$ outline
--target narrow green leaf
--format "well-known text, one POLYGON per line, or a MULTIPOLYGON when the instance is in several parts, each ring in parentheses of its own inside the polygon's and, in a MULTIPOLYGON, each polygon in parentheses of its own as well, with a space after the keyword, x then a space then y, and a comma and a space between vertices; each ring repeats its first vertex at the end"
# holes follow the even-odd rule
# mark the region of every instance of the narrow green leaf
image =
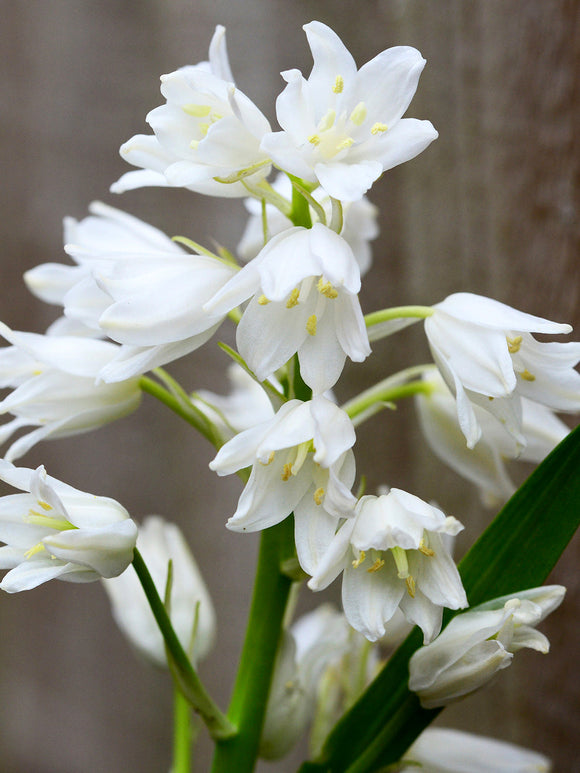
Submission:
MULTIPOLYGON (((477 605, 493 598, 540 585, 544 582, 580 523, 580 426, 560 443, 513 496, 459 564, 459 570, 471 605, 477 605)), ((436 717, 440 710, 422 710, 417 697, 407 689, 409 659, 422 642, 420 631, 415 628, 358 701, 332 730, 318 759, 304 764, 299 773, 370 773, 398 760, 421 731, 436 717)), ((445 624, 457 613, 449 611, 445 617, 445 624)))

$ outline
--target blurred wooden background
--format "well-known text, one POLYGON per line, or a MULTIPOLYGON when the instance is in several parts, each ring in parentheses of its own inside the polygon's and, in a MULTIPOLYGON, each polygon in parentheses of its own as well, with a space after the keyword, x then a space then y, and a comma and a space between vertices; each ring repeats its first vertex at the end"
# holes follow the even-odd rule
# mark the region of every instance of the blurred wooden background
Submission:
MULTIPOLYGON (((239 87, 255 100, 275 125, 274 99, 284 86, 278 72, 297 66, 307 75, 312 64, 301 25, 315 18, 332 25, 361 64, 391 44, 418 46, 428 62, 408 115, 432 120, 441 136, 421 157, 385 175, 370 196, 381 208, 381 237, 374 243, 375 266, 363 292, 364 310, 406 303, 431 304, 460 289, 490 295, 529 312, 579 326, 579 138, 580 6, 573 0, 503 2, 499 0, 238 0, 101 0, 1 0, 0 57, 1 251, 0 318, 15 329, 43 331, 55 314, 27 294, 21 272, 41 262, 63 260, 61 217, 84 217, 89 201, 100 198, 172 233, 235 247, 246 219, 241 203, 208 199, 186 192, 145 189, 114 198, 108 186, 128 169, 117 153, 119 145, 135 133, 146 132, 145 113, 160 103, 158 75, 205 58, 215 24, 226 24, 231 62, 239 87)), ((99 583, 82 587, 55 582, 29 593, 0 598, 0 769, 5 773, 154 773, 168 769, 171 699, 166 679, 136 660, 113 624, 99 583)), ((118 498, 137 519, 154 511, 180 522, 207 578, 220 616, 220 642, 202 670, 211 690, 226 705, 248 604, 256 537, 230 534, 222 525, 234 509, 238 481, 217 481, 207 468, 211 450, 149 398, 137 414, 92 435, 38 446, 22 463, 31 467, 44 462, 51 474, 85 490, 118 498)), ((550 657, 523 653, 494 687, 443 713, 441 724, 490 734, 543 751, 554 759, 556 771, 580 770, 576 747, 579 580, 577 539, 550 578, 569 587, 566 603, 543 628, 553 644, 550 657)), ((370 488, 385 481, 433 500, 466 523, 465 546, 492 516, 480 510, 475 493, 434 460, 422 440, 410 405, 382 416, 363 429, 357 455, 358 470, 368 474, 370 488)), ((338 391, 343 398, 402 366, 423 361, 428 353, 420 330, 411 329, 374 347, 377 354, 366 366, 350 367, 338 391)), ((221 375, 226 359, 210 346, 171 368, 188 388, 226 389, 221 375)), ((209 745, 202 739, 196 771, 207 770, 209 745)), ((295 769, 291 760, 260 768, 273 773, 295 769)), ((307 592, 305 607, 323 599, 307 592)))

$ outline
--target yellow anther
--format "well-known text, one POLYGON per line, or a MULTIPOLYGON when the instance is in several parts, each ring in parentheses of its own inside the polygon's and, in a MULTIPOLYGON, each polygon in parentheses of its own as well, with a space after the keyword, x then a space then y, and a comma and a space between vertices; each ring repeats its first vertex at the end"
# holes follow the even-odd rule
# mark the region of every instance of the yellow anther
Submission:
POLYGON ((523 378, 521 379, 523 379, 529 382, 532 382, 536 380, 536 377, 532 374, 526 369, 518 374, 523 378))
POLYGON ((266 305, 271 302, 270 301, 263 293, 258 299, 258 304, 261 305, 266 305))
POLYGON ((358 558, 356 560, 352 561, 352 565, 355 569, 357 568, 365 561, 366 555, 364 551, 360 551, 358 558))
POLYGON ((410 574, 406 579, 405 577, 405 582, 407 589, 408 594, 413 598, 415 597, 416 587, 415 581, 413 577, 410 574))
POLYGON ((367 111, 366 106, 364 102, 359 102, 355 107, 351 113, 349 119, 351 122, 357 126, 360 126, 365 120, 367 116, 367 111))
POLYGON ((521 335, 510 338, 508 335, 506 338, 508 346, 508 350, 511 354, 515 354, 520 350, 521 344, 523 339, 521 335))
POLYGON ((38 505, 39 503, 40 507, 47 511, 52 509, 52 506, 44 501, 38 500, 38 505))
POLYGON ((210 124, 205 122, 203 123, 198 124, 198 128, 202 136, 206 136, 208 132, 210 124))
POLYGON ((435 556, 435 551, 430 548, 428 548, 425 544, 424 540, 421 540, 418 548, 421 553, 428 557, 432 557, 435 556))
POLYGON ((275 452, 273 451, 271 452, 270 452, 269 456, 266 462, 260 462, 260 464, 264 466, 269 466, 267 465, 271 464, 274 459, 275 455, 275 452))
POLYGON ((299 298, 300 290, 298 287, 293 289, 286 303, 286 308, 290 309, 294 307, 299 304, 299 298))
POLYGON ((388 130, 388 126, 387 125, 383 123, 377 122, 371 127, 371 134, 376 135, 384 132, 388 130))
POLYGON ((199 145, 199 141, 197 140, 192 140, 190 143, 190 148, 196 151, 199 145))
POLYGON ((329 281, 324 283, 321 276, 317 284, 317 289, 321 294, 330 299, 334 299, 338 296, 338 292, 332 285, 329 281))
POLYGON ((308 317, 306 325, 306 329, 309 335, 315 336, 317 331, 317 318, 315 314, 308 317))
POLYGON ((324 487, 320 487, 315 490, 313 497, 314 495, 314 500, 316 504, 317 505, 321 505, 323 501, 325 493, 324 487))
POLYGON ((353 138, 348 137, 341 142, 337 144, 337 151, 335 152, 338 152, 342 150, 350 148, 353 144, 354 142, 353 138))
POLYGON ((336 110, 327 110, 325 114, 321 118, 317 128, 319 132, 323 132, 328 131, 333 124, 336 118, 336 110))
POLYGON ((344 87, 344 80, 342 76, 338 75, 337 75, 332 89, 334 93, 338 94, 342 92, 344 87))
POLYGON ((196 117, 205 117, 210 115, 212 109, 210 105, 189 104, 182 107, 183 111, 189 115, 196 117))
POLYGON ((319 145, 321 141, 319 136, 317 135, 312 135, 308 138, 308 142, 315 146, 319 145))
POLYGON ((29 558, 41 552, 46 549, 42 542, 39 542, 33 547, 24 553, 25 558, 29 558))
POLYGON ((281 476, 283 481, 288 481, 290 478, 292 474, 292 464, 290 463, 286 463, 283 467, 282 475, 281 476))
POLYGON ((374 573, 378 571, 384 566, 385 562, 382 558, 377 558, 372 566, 366 570, 369 573, 374 573))

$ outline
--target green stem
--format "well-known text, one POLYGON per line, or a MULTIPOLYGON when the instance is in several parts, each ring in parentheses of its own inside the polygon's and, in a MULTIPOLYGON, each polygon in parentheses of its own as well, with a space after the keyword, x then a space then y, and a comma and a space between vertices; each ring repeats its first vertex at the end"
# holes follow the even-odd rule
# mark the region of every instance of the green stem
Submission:
MULTIPOLYGON (((218 448, 222 445, 222 440, 217 429, 205 416, 200 410, 196 408, 183 390, 178 391, 174 389, 170 391, 147 376, 141 376, 139 384, 141 389, 160 401, 195 428, 211 443, 218 448)), ((165 378, 169 379, 168 374, 164 374, 165 378)))
POLYGON ((238 731, 234 737, 217 741, 211 773, 251 773, 255 766, 275 659, 292 582, 281 570, 281 566, 294 552, 293 519, 289 517, 279 524, 262 532, 254 589, 246 634, 239 667, 228 714, 228 718, 238 731))
POLYGON ((373 312, 365 315, 365 323, 367 328, 391 320, 406 318, 416 318, 418 319, 430 317, 434 312, 434 308, 428 306, 413 305, 409 306, 393 307, 373 312))
POLYGON ((191 705, 204 721, 212 737, 219 739, 230 737, 236 732, 234 727, 219 709, 204 687, 183 648, 174 630, 169 617, 145 563, 136 547, 134 551, 133 565, 146 595, 153 614, 164 639, 171 669, 178 685, 191 705))
POLYGON ((174 727, 173 750, 173 765, 170 773, 190 773, 191 769, 191 745, 192 737, 190 717, 190 706, 186 699, 180 690, 176 687, 174 690, 174 727))
POLYGON ((429 395, 434 389, 432 382, 420 380, 411 380, 432 369, 433 365, 420 365, 408 368, 383 380, 377 384, 364 391, 344 404, 342 408, 349 416, 356 426, 389 404, 399 399, 421 393, 429 395))

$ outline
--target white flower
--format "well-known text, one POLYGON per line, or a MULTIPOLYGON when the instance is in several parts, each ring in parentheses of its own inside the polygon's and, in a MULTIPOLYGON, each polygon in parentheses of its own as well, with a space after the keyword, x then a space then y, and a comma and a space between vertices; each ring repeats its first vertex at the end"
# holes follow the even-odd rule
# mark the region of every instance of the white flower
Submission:
POLYGON ((422 770, 431 773, 550 773, 551 764, 548 758, 536 752, 507 742, 465 732, 444 728, 427 728, 419 737, 404 755, 400 773, 417 773, 422 770))
POLYGON ((230 197, 247 195, 247 189, 239 182, 227 182, 228 178, 244 177, 251 182, 261 181, 271 169, 269 158, 260 148, 260 140, 271 129, 268 121, 251 100, 235 87, 227 56, 224 27, 218 26, 211 41, 208 62, 185 67, 161 77, 161 92, 167 103, 149 112, 146 119, 155 135, 136 135, 121 147, 120 153, 128 162, 143 169, 125 174, 110 188, 115 194, 143 186, 179 186, 205 194, 230 197))
POLYGON ((344 616, 327 603, 300 617, 289 629, 284 631, 282 641, 278 651, 266 711, 260 746, 260 756, 269 759, 277 759, 286 755, 315 716, 311 746, 316 747, 345 709, 353 703, 366 686, 377 666, 378 654, 376 649, 369 650, 368 642, 348 625, 344 616))
POLYGON ((339 518, 349 514, 356 501, 350 491, 355 476, 354 459, 351 448, 355 441, 354 429, 347 415, 328 399, 321 396, 309 402, 292 400, 284 404, 273 418, 236 435, 222 447, 209 467, 221 475, 227 475, 251 465, 251 475, 239 500, 237 510, 227 523, 228 528, 237 531, 255 531, 270 527, 294 512, 296 525, 296 539, 299 556, 303 544, 325 542, 329 533, 334 533, 339 518))
POLYGON ((9 461, 19 458, 42 439, 68 436, 92 430, 128 414, 137 408, 141 395, 138 379, 131 379, 115 384, 96 383, 97 374, 118 354, 119 346, 105 341, 69 336, 51 336, 11 330, 0 322, 0 334, 13 345, 0 350, 0 386, 14 388, 0 403, 0 414, 10 413, 16 418, 0 426, 0 443, 5 443, 18 430, 25 427, 37 428, 15 441, 5 455, 9 461))
POLYGON ((493 413, 522 446, 525 442, 522 432, 521 396, 558 411, 576 411, 580 409, 580 375, 573 368, 580 358, 580 343, 540 343, 531 336, 531 332, 554 334, 571 332, 571 326, 553 322, 518 311, 495 300, 468 293, 455 293, 433 307, 434 313, 425 320, 425 330, 433 356, 447 384, 456 397, 458 418, 469 448, 473 448, 482 434, 474 410, 473 403, 493 413))
MULTIPOLYGON (((229 438, 238 433, 270 419, 274 416, 274 410, 265 389, 240 366, 235 362, 229 366, 227 374, 231 387, 230 394, 223 396, 207 390, 198 390, 194 393, 193 404, 218 426, 222 435, 229 438)), ((274 386, 281 389, 278 383, 272 380, 274 386)))
POLYGON ((446 705, 477 690, 490 680, 498 671, 509 666, 515 652, 525 647, 534 649, 545 654, 549 649, 549 642, 544 635, 536 631, 535 627, 551 612, 559 606, 565 594, 565 588, 556 585, 531 589, 495 599, 454 617, 435 641, 417 650, 412 656, 409 664, 410 672, 409 689, 417 693, 424 708, 433 708, 446 705))
POLYGON ((64 248, 80 264, 74 267, 45 265, 26 273, 26 281, 33 291, 49 302, 62 303, 66 317, 84 325, 98 335, 105 334, 122 345, 115 357, 99 372, 99 377, 108 382, 128 379, 183 356, 204 344, 222 322, 224 316, 208 315, 201 306, 237 272, 235 267, 216 258, 188 253, 159 230, 123 212, 96 202, 90 206, 91 215, 79 223, 68 219, 64 236, 73 239, 64 248))
POLYGON ((0 584, 0 588, 10 593, 31 589, 51 579, 56 578, 72 582, 88 582, 104 577, 114 577, 123 572, 132 560, 138 530, 125 509, 115 500, 82 492, 47 475, 43 466, 36 469, 18 468, 0 459, 0 480, 27 493, 0 497, 0 540, 6 544, 0 548, 0 568, 9 570, 0 584))
POLYGON ((413 158, 425 149, 438 135, 430 122, 402 118, 415 92, 425 61, 416 49, 409 47, 396 47, 385 50, 358 70, 353 58, 337 35, 325 24, 315 21, 304 26, 314 62, 312 71, 307 81, 296 68, 282 73, 288 85, 276 101, 277 117, 283 131, 265 135, 261 146, 279 167, 307 181, 319 183, 331 197, 347 201, 359 200, 384 171, 413 158))
POLYGON ((440 631, 443 606, 454 610, 468 605, 457 569, 442 540, 444 534, 456 535, 463 527, 454 517, 447 517, 439 510, 413 495, 398 489, 391 489, 387 495, 362 497, 356 508, 356 517, 344 522, 318 561, 308 562, 314 569, 308 585, 312 590, 323 590, 343 571, 342 597, 344 612, 350 624, 373 642, 386 633, 386 625, 399 607, 408 621, 422 627, 425 642, 431 641, 440 631))
MULTIPOLYGON (((369 270, 372 260, 370 242, 378 236, 379 228, 377 220, 378 208, 364 197, 356 202, 347 202, 343 208, 343 226, 340 234, 351 248, 359 266, 361 277, 369 270)), ((264 246, 264 238, 261 205, 259 201, 253 198, 246 200, 245 205, 250 214, 243 236, 238 245, 237 252, 245 262, 255 257, 264 246)), ((279 210, 269 203, 266 207, 269 239, 270 238, 292 227, 292 222, 279 210)), ((292 186, 287 174, 280 173, 272 185, 274 190, 287 198, 291 198, 292 186)), ((330 222, 332 214, 330 199, 320 187, 311 194, 323 206, 327 221, 330 222)))
POLYGON ((500 422, 493 415, 476 405, 472 405, 475 417, 481 429, 481 437, 472 449, 467 448, 458 420, 456 401, 437 371, 433 370, 424 375, 424 380, 433 384, 433 393, 416 395, 415 402, 424 435, 434 453, 460 475, 474 483, 480 489, 482 501, 488 507, 501 505, 514 493, 516 488, 509 476, 505 462, 512 459, 540 463, 568 433, 569 429, 550 409, 522 397, 522 436, 525 442, 523 450, 500 422))
POLYGON ((360 272, 352 251, 346 242, 330 229, 320 224, 316 224, 310 229, 299 227, 290 228, 271 239, 263 250, 221 289, 204 307, 212 314, 223 314, 252 297, 237 328, 237 344, 239 352, 260 380, 264 380, 290 359, 297 351, 300 363, 301 376, 317 395, 334 386, 342 371, 346 356, 356 362, 363 361, 371 351, 357 294, 360 288, 360 272))
MULTIPOLYGON (((170 604, 170 617, 172 625, 185 651, 194 663, 205 657, 213 646, 216 626, 214 609, 210 596, 197 565, 186 541, 177 525, 166 521, 159 516, 148 516, 139 528, 137 546, 148 569, 161 598, 165 598, 169 562, 172 561, 172 578, 170 604)), ((156 665, 166 668, 167 664, 164 641, 137 576, 131 566, 120 576, 102 581, 111 602, 113 615, 119 627, 136 649, 156 665)))

